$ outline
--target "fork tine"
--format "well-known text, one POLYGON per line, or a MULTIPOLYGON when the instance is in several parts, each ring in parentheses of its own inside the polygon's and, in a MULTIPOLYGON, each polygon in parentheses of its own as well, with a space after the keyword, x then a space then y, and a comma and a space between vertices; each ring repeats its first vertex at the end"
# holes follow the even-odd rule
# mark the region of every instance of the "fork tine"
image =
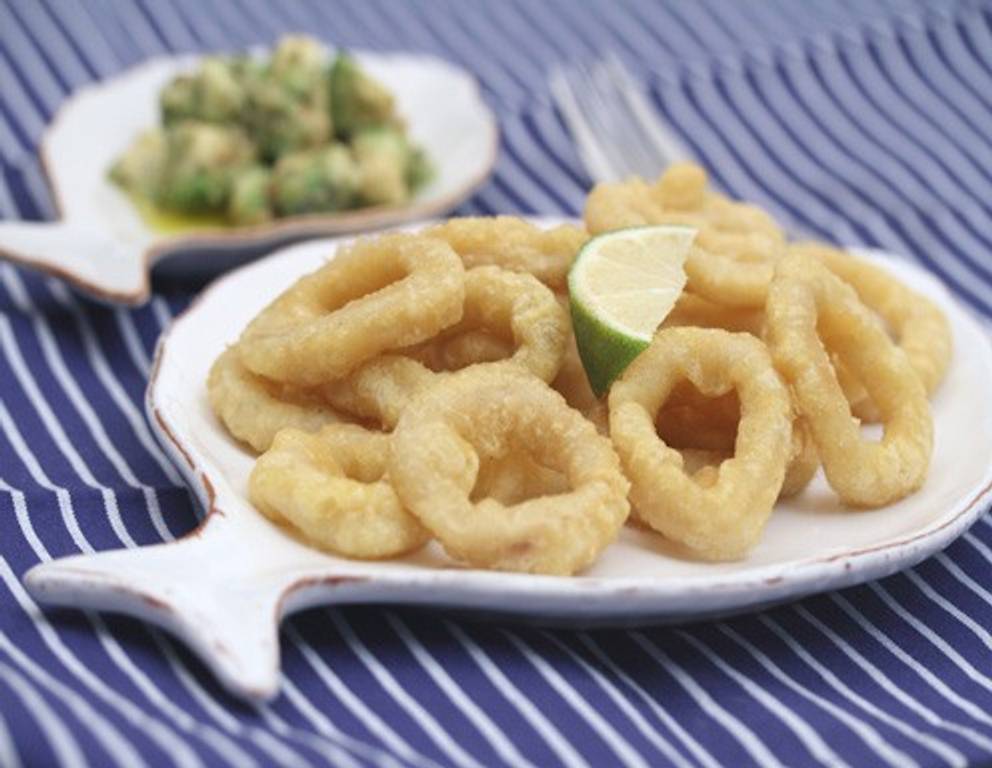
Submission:
POLYGON ((579 106, 605 156, 609 159, 613 174, 612 179, 623 178, 630 173, 629 158, 624 150, 624 142, 615 119, 616 108, 607 103, 612 89, 603 92, 596 87, 594 73, 580 62, 570 71, 569 80, 579 106))
POLYGON ((611 144, 622 157, 625 168, 625 175, 654 176, 659 170, 653 147, 633 118, 626 101, 614 83, 612 76, 604 62, 600 61, 595 66, 591 78, 592 90, 599 98, 604 119, 611 127, 611 144))
POLYGON ((689 158, 691 155, 682 143, 666 125, 657 113, 648 103, 624 65, 614 53, 610 52, 606 58, 605 64, 617 89, 627 103, 630 112, 658 155, 661 162, 661 168, 679 160, 689 158))
POLYGON ((555 68, 550 75, 548 82, 551 95, 576 143, 576 149, 585 168, 595 182, 608 181, 616 178, 616 172, 602 146, 597 140, 593 129, 588 122, 577 102, 576 95, 564 71, 560 68, 555 68))

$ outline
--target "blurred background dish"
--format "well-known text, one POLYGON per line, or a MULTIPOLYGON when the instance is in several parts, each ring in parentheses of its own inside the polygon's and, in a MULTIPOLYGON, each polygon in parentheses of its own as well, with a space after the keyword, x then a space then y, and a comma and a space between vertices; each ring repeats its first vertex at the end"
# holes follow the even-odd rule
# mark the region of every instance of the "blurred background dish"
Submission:
POLYGON ((499 134, 495 118, 482 99, 472 75, 437 57, 417 54, 351 51, 347 60, 383 86, 394 98, 393 112, 404 122, 405 138, 430 163, 430 174, 404 201, 380 202, 326 212, 303 212, 318 206, 282 206, 283 217, 232 227, 219 216, 190 217, 157 207, 123 189, 124 169, 119 162, 136 140, 160 124, 160 93, 180 76, 198 72, 210 57, 180 56, 155 58, 120 75, 81 90, 64 103, 44 135, 41 148, 42 161, 61 220, 47 223, 0 222, 0 256, 59 276, 94 298, 113 303, 141 304, 149 297, 148 271, 155 264, 164 275, 203 279, 287 243, 317 236, 371 230, 444 213, 454 208, 488 178, 496 158, 499 134))

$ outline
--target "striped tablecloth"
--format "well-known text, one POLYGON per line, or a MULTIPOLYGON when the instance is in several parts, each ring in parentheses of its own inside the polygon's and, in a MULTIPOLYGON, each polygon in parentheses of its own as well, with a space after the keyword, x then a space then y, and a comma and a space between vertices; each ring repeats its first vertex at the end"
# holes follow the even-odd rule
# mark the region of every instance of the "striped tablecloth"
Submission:
MULTIPOLYGON (((142 397, 156 336, 196 291, 194 285, 159 285, 152 303, 135 311, 106 309, 79 299, 58 283, 2 264, 0 278, 0 765, 356 766, 635 765, 975 765, 992 763, 992 521, 987 515, 946 551, 904 574, 748 617, 681 627, 579 632, 472 622, 441 613, 363 608, 312 610, 285 623, 282 695, 268 706, 248 706, 226 697, 200 664, 168 635, 127 619, 68 611, 40 611, 20 585, 20 575, 35 563, 66 554, 171 540, 194 527, 198 514, 143 420, 142 397)), ((725 190, 766 206, 790 225, 836 241, 874 245, 905 254, 932 269, 978 314, 992 311, 992 5, 980 2, 721 0, 655 3, 428 0, 421 2, 240 2, 216 0, 3 0, 0 11, 0 218, 53 216, 34 148, 47 121, 70 90, 160 53, 247 46, 299 29, 349 47, 430 50, 476 72, 501 122, 504 141, 495 176, 459 213, 577 213, 589 183, 548 95, 544 74, 553 63, 615 51, 650 89, 656 104, 725 190)))

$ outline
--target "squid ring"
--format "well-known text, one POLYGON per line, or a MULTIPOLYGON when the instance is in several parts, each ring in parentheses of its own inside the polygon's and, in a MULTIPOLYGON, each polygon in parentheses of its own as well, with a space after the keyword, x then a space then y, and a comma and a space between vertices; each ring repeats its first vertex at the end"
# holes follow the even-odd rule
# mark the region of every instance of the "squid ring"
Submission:
POLYGON ((566 575, 586 568, 617 535, 629 513, 628 486, 609 440, 598 434, 594 426, 543 382, 507 366, 498 369, 476 366, 448 376, 428 390, 405 411, 391 437, 389 447, 389 476, 403 504, 434 534, 451 556, 472 566, 514 571, 566 575), (482 464, 522 451, 529 452, 536 463, 565 476, 569 491, 532 498, 507 505, 492 497, 473 499, 482 464))
POLYGON ((448 374, 447 368, 474 365, 518 367, 545 381, 553 380, 561 367, 567 342, 568 316, 550 291, 531 275, 512 272, 498 267, 486 266, 468 270, 465 275, 465 301, 461 320, 431 340, 408 352, 410 356, 384 355, 366 364, 339 382, 333 382, 324 389, 329 401, 338 408, 364 418, 378 420, 386 430, 394 427, 405 407, 416 393, 448 374), (493 354, 501 351, 509 353, 494 361, 493 354), (501 336, 509 336, 511 341, 503 342, 501 336))
POLYGON ((627 227, 668 224, 695 227, 698 231, 694 246, 686 259, 687 289, 701 297, 729 307, 758 308, 763 306, 775 263, 784 254, 784 235, 769 216, 754 206, 733 202, 703 189, 706 177, 702 169, 679 165, 671 167, 654 186, 636 177, 623 182, 597 184, 588 196, 584 213, 585 224, 591 234, 627 227))
POLYGON ((345 419, 323 396, 320 391, 298 387, 268 380, 250 371, 241 364, 236 348, 230 347, 219 356, 212 366, 208 376, 207 387, 209 402, 215 414, 233 436, 260 452, 268 449, 279 430, 289 427, 309 432, 345 419))
POLYGON ((589 237, 581 227, 566 225, 543 229, 519 218, 507 216, 493 217, 465 217, 453 219, 424 231, 425 236, 442 240, 449 244, 461 258, 468 269, 484 265, 495 265, 511 271, 529 273, 554 290, 562 290, 566 284, 568 271, 576 254, 589 237))
POLYGON ((465 300, 462 319, 420 348, 428 365, 435 369, 459 368, 476 362, 494 362, 492 355, 497 349, 496 341, 502 336, 511 343, 511 354, 504 360, 532 373, 545 382, 551 382, 559 372, 565 353, 569 330, 569 315, 549 289, 532 276, 493 266, 471 268, 465 274, 465 300), (471 344, 465 334, 481 331, 491 333, 495 338, 487 345, 477 343, 471 344))
MULTIPOLYGON (((942 311, 932 301, 909 288, 880 267, 839 249, 813 243, 804 243, 792 246, 789 251, 809 254, 817 258, 832 272, 854 289, 863 303, 881 317, 895 338, 898 345, 906 354, 914 370, 920 378, 928 394, 933 394, 945 375, 952 353, 952 339, 949 325, 942 311)), ((862 385, 858 390, 847 371, 841 381, 846 391, 857 393, 852 398, 852 411, 865 421, 877 421, 879 417, 877 408, 872 408, 862 385)))
POLYGON ((329 425, 315 434, 287 428, 277 435, 270 449, 257 459, 249 480, 249 495, 252 503, 268 518, 296 527, 308 541, 327 551, 347 557, 366 559, 390 558, 416 549, 428 542, 429 534, 403 507, 385 474, 388 436, 353 425, 329 425))
POLYGON ((266 308, 245 329, 238 348, 243 363, 254 372, 273 378, 313 386, 342 377, 359 365, 382 352, 416 344, 431 337, 460 319, 464 300, 464 269, 457 255, 442 241, 405 234, 392 234, 359 241, 339 251, 337 256, 322 268, 299 280, 266 308))
POLYGON ((924 386, 905 354, 893 343, 877 317, 860 301, 855 291, 814 258, 795 252, 778 263, 766 306, 767 342, 776 366, 791 386, 798 409, 811 430, 828 481, 844 502, 864 506, 880 506, 898 499, 919 488, 925 479, 932 450, 933 426, 924 386), (882 418, 883 436, 878 443, 863 440, 830 360, 830 354, 836 355, 867 390, 882 418))
POLYGON ((733 334, 717 329, 673 328, 659 331, 647 349, 637 357, 613 387, 609 397, 610 435, 632 484, 631 499, 636 516, 656 531, 710 560, 742 557, 757 542, 781 489, 792 449, 793 414, 788 391, 776 372, 764 345, 750 334, 733 334), (677 383, 687 379, 705 396, 718 397, 736 388, 741 414, 733 456, 713 472, 707 471, 698 483, 685 472, 682 454, 666 445, 655 431, 655 418, 677 383))

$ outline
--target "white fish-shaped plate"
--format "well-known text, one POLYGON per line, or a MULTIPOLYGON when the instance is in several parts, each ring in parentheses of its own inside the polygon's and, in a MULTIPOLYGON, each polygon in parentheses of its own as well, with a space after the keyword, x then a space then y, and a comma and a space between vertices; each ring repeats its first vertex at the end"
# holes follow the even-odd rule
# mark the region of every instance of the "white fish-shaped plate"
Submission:
POLYGON ((161 440, 202 503, 206 515, 198 529, 174 543, 70 557, 37 566, 24 577, 31 594, 44 603, 124 612, 169 628, 198 652, 232 694, 260 700, 278 693, 278 624, 284 615, 312 605, 352 603, 402 603, 488 612, 536 622, 611 625, 685 621, 749 610, 882 577, 917 563, 961 535, 992 500, 992 348, 985 332, 933 277, 908 263, 872 253, 865 254, 941 305, 951 322, 956 352, 945 380, 932 401, 936 440, 928 481, 918 493, 882 509, 858 510, 841 507, 820 474, 801 495, 778 504, 758 546, 744 560, 712 564, 684 558, 655 534, 628 527, 587 572, 568 578, 490 572, 457 566, 435 543, 406 558, 380 562, 351 561, 319 552, 257 512, 247 500, 247 481, 255 457, 226 433, 208 406, 205 383, 212 362, 266 303, 304 273, 314 270, 333 254, 340 240, 320 240, 294 246, 221 277, 173 324, 160 341, 147 396, 147 412, 161 440))
POLYGON ((202 56, 157 57, 111 78, 80 89, 61 106, 43 137, 39 151, 60 220, 48 222, 0 221, 0 257, 59 277, 84 294, 106 303, 138 305, 148 300, 151 269, 182 278, 208 277, 286 244, 316 237, 372 230, 440 215, 455 208, 490 176, 498 150, 497 119, 482 99, 477 82, 469 73, 442 59, 422 54, 351 51, 362 67, 391 90, 413 141, 423 147, 435 170, 433 177, 407 204, 283 218, 258 226, 166 232, 155 230, 138 211, 131 199, 107 178, 108 169, 138 135, 158 124, 158 94, 174 76, 196 67, 202 56))

